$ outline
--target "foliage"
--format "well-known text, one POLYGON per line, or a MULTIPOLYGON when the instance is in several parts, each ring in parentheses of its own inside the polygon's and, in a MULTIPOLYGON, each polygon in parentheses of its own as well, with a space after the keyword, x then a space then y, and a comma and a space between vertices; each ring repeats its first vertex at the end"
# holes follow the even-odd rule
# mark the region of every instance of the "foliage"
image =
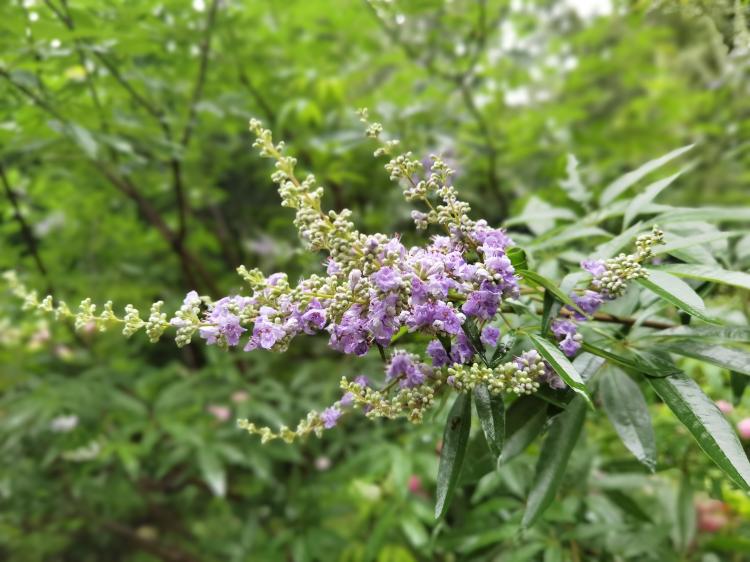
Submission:
MULTIPOLYGON (((280 212, 263 164, 247 148, 246 121, 257 114, 290 143, 301 168, 315 170, 334 210, 349 208, 362 232, 400 232, 409 246, 418 239, 408 231, 409 213, 364 141, 351 108, 368 105, 394 127, 405 145, 443 154, 476 217, 509 229, 526 262, 508 252, 530 295, 509 304, 511 321, 534 337, 501 340, 497 349, 523 351, 532 344, 579 393, 550 389, 501 403, 474 387, 476 417, 461 404, 461 434, 438 443, 450 405, 439 402, 419 426, 349 417, 319 439, 263 445, 237 431, 227 419, 249 418, 274 428, 337 401, 339 379, 383 372, 377 352, 360 359, 332 355, 322 338, 297 339, 284 355, 230 353, 194 344, 182 348, 69 327, 20 311, 14 299, 2 300, 0 432, 5 465, 0 471, 0 552, 10 559, 338 560, 741 560, 747 556, 748 497, 729 482, 746 485, 746 458, 731 427, 712 402, 718 398, 734 423, 746 417, 748 248, 747 170, 747 34, 743 3, 653 3, 586 18, 563 3, 468 2, 262 3, 179 2, 111 4, 51 2, 3 5, 1 81, 2 269, 16 268, 26 284, 59 299, 174 304, 191 288, 214 297, 242 290, 233 270, 241 263, 268 271, 319 272, 321 256, 297 251, 289 214, 280 212), (577 266, 582 259, 607 259, 628 249, 656 223, 664 230, 664 245, 653 248, 658 261, 618 299, 607 302, 583 328, 583 351, 572 363, 548 340, 573 288, 586 282, 577 266), (453 497, 434 520, 434 489, 453 497), (445 461, 455 444, 467 460, 462 469, 445 461), (591 395, 597 407, 588 411, 583 395, 591 395)), ((402 334, 400 345, 425 348, 402 334)))

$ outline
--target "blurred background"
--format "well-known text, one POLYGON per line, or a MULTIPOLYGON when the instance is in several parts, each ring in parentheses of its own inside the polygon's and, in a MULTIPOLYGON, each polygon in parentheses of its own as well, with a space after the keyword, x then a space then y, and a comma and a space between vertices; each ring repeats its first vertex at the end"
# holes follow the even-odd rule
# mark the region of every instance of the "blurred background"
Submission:
MULTIPOLYGON (((412 241, 410 213, 365 139, 354 110, 363 106, 414 154, 442 153, 451 161, 461 193, 492 225, 565 202, 558 189, 571 154, 585 183, 597 190, 628 170, 680 146, 695 142, 690 171, 664 199, 683 206, 748 204, 750 200, 750 12, 745 1, 487 0, 164 0, 4 0, 0 14, 0 270, 15 269, 29 286, 74 305, 85 297, 144 308, 161 298, 172 311, 190 288, 217 297, 241 290, 238 264, 297 275, 321 271, 322 256, 299 251, 291 213, 279 206, 267 162, 253 152, 246 122, 258 116, 326 188, 325 202, 331 209, 351 208, 362 231, 401 232, 412 241)), ((299 341, 284 355, 227 353, 196 344, 179 351, 170 340, 152 346, 141 336, 125 342, 119 334, 80 333, 26 312, 4 291, 0 306, 0 559, 12 561, 421 561, 632 560, 720 562, 750 560, 750 499, 730 488, 672 416, 654 405, 661 468, 648 476, 631 459, 601 415, 589 417, 585 442, 576 449, 561 496, 536 528, 520 534, 518 524, 539 445, 489 476, 469 466, 447 521, 434 523, 432 508, 441 418, 420 425, 350 418, 334 431, 300 445, 262 444, 234 428, 237 416, 273 426, 290 423, 338 398, 338 379, 379 370, 377 360, 337 356, 321 337, 299 341)), ((683 364, 736 423, 750 415, 749 399, 733 404, 722 370, 686 360, 683 364)))

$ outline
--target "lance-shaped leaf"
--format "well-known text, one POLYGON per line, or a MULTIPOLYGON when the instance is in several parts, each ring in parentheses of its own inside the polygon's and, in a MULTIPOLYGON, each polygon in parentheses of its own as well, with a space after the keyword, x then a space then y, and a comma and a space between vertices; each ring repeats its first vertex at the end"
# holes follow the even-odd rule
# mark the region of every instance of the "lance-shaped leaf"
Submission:
POLYGON ((664 402, 687 428, 707 455, 736 483, 745 490, 750 490, 750 463, 734 430, 713 401, 706 396, 695 382, 684 374, 679 374, 664 378, 648 378, 648 382, 664 402))
POLYGON ((536 522, 553 500, 560 486, 569 458, 581 432, 587 408, 585 399, 579 395, 571 401, 565 411, 555 418, 546 437, 537 463, 533 482, 522 521, 523 527, 528 527, 536 522))
POLYGON ((440 518, 446 513, 458 482, 466 451, 471 423, 471 393, 461 393, 457 397, 449 413, 444 430, 442 446, 438 470, 435 514, 436 518, 440 518))
POLYGON ((541 333, 545 338, 548 334, 552 320, 557 316, 561 308, 561 304, 556 300, 551 290, 545 289, 544 295, 542 319, 541 322, 541 333))
POLYGON ((632 452, 635 457, 653 472, 656 465, 656 451, 654 433, 650 415, 647 404, 639 387, 628 375, 616 368, 609 368, 600 380, 599 389, 605 411, 625 446, 632 452))
POLYGON ((624 215, 623 222, 623 228, 627 227, 638 214, 642 212, 645 207, 649 204, 667 187, 682 174, 682 170, 671 176, 664 178, 653 183, 646 187, 644 191, 632 199, 624 215))
POLYGON ((546 291, 552 294, 558 301, 567 305, 583 314, 583 312, 573 301, 571 297, 560 289, 556 283, 533 271, 525 269, 517 269, 517 273, 523 277, 527 281, 535 285, 543 287, 546 291))
POLYGON ((735 405, 739 404, 747 386, 750 382, 750 378, 742 374, 734 372, 730 372, 730 387, 731 385, 735 405))
POLYGON ((660 266, 658 270, 667 272, 675 276, 729 285, 750 290, 750 274, 742 272, 726 270, 718 267, 693 264, 672 264, 668 265, 660 266))
POLYGON ((608 350, 584 341, 582 347, 584 351, 606 359, 612 363, 622 367, 640 372, 651 377, 661 377, 679 373, 681 372, 667 353, 660 350, 649 350, 649 351, 630 349, 619 349, 616 351, 608 350))
POLYGON ((639 283, 659 296, 663 299, 689 314, 709 323, 719 323, 708 317, 705 312, 705 306, 700 296, 688 285, 683 281, 673 276, 662 271, 654 270, 649 270, 649 277, 638 279, 639 283))
POLYGON ((509 461, 525 450, 528 446, 540 433, 547 419, 548 403, 535 396, 529 395, 521 397, 514 401, 508 409, 506 416, 506 436, 504 446, 498 463, 504 463, 509 461))
POLYGON ((727 369, 733 371, 741 373, 745 375, 750 375, 750 353, 741 349, 727 347, 719 345, 709 344, 693 340, 679 340, 681 341, 669 343, 665 346, 665 350, 675 353, 711 363, 727 369))
POLYGON ((588 404, 592 406, 590 397, 585 385, 583 378, 573 365, 555 344, 545 339, 534 334, 528 334, 539 354, 551 365, 553 369, 565 382, 568 386, 581 395, 588 404))
POLYGON ((606 187, 603 191, 599 199, 600 206, 605 206, 641 179, 658 168, 691 149, 694 145, 691 144, 672 151, 656 159, 649 161, 638 168, 623 175, 606 187))
POLYGON ((501 454, 505 437, 505 412, 503 400, 501 396, 492 396, 485 385, 477 385, 473 391, 475 408, 487 443, 491 452, 497 457, 501 454))
POLYGON ((689 326, 677 326, 677 327, 650 333, 644 337, 651 338, 682 339, 721 340, 728 340, 740 342, 750 343, 750 327, 740 326, 699 326, 695 327, 689 326))

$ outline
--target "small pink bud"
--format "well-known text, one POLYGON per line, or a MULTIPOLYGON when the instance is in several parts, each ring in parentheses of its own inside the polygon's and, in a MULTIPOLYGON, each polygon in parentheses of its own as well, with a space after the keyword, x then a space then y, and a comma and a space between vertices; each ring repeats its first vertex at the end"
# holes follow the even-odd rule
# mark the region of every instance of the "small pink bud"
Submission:
POLYGON ((724 513, 718 512, 709 512, 707 513, 699 513, 698 522, 698 527, 700 531, 713 533, 721 530, 728 522, 728 518, 724 513))
POLYGON ((235 392, 231 395, 231 398, 232 402, 237 403, 241 403, 246 402, 249 398, 249 393, 245 391, 240 390, 235 392))
POLYGON ((736 427, 741 438, 746 439, 746 440, 750 439, 750 418, 746 418, 738 422, 736 427))
POLYGON ((733 411, 733 409, 734 409, 732 404, 725 400, 718 400, 715 402, 717 406, 722 413, 727 414, 733 411))
POLYGON ((231 416, 231 411, 229 407, 221 405, 209 405, 206 410, 218 420, 218 421, 223 422, 227 421, 231 416))
POLYGON ((417 475, 412 474, 409 478, 408 483, 408 488, 411 493, 418 494, 422 492, 422 485, 421 478, 417 475))
POLYGON ((325 456, 321 456, 316 458, 314 462, 315 468, 319 471, 324 471, 328 470, 331 466, 331 460, 325 456))

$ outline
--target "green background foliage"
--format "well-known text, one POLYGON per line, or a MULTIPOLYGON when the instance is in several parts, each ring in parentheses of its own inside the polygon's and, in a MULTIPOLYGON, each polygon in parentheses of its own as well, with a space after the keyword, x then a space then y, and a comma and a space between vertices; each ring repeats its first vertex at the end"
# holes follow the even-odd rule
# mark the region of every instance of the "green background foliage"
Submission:
MULTIPOLYGON (((651 159, 692 143, 696 146, 669 166, 684 172, 659 196, 659 204, 722 207, 706 220, 728 224, 728 236, 703 223, 674 226, 671 236, 707 234, 703 242, 681 250, 692 261, 746 272, 750 263, 748 223, 750 144, 750 40, 745 2, 588 2, 594 13, 575 1, 432 0, 386 1, 289 0, 284 2, 13 0, 0 5, 0 269, 16 269, 29 285, 73 304, 85 297, 141 307, 161 298, 173 310, 190 288, 216 296, 241 290, 237 265, 298 274, 322 270, 322 256, 300 252, 289 211, 279 207, 268 166, 250 150, 249 117, 261 118, 325 187, 329 208, 351 208, 362 231, 398 232, 413 240, 408 210, 366 141, 354 110, 364 105, 416 154, 443 153, 457 171, 456 184, 481 218, 517 229, 523 241, 539 236, 534 255, 539 270, 554 278, 621 226, 619 217, 608 222, 603 236, 561 238, 565 220, 581 215, 611 181, 651 159)), ((276 427, 336 400, 339 377, 380 372, 379 359, 336 356, 318 337, 297 342, 285 355, 226 353, 197 344, 178 350, 169 341, 150 346, 141 336, 125 342, 117 334, 81 333, 24 312, 5 294, 0 301, 0 555, 7 560, 250 561, 574 560, 750 560, 750 500, 730 484, 645 384, 658 454, 653 475, 630 454, 607 419, 617 399, 590 413, 550 507, 533 527, 519 531, 538 455, 554 456, 541 437, 496 469, 479 430, 470 434, 466 463, 446 518, 436 523, 433 502, 445 405, 417 428, 402 421, 374 422, 357 417, 302 445, 262 444, 234 429, 233 418, 245 417, 276 427), (705 513, 712 504, 726 525, 710 532, 705 513), (71 431, 53 431, 61 416, 77 416, 71 431)), ((736 400, 733 423, 750 414, 743 376, 692 358, 679 363, 712 399, 736 400)), ((738 325, 747 325, 748 291, 722 289, 707 296, 710 310, 738 325)), ((554 419, 526 420, 518 435, 558 434, 554 419)), ((653 203, 642 198, 634 212, 653 203)))

